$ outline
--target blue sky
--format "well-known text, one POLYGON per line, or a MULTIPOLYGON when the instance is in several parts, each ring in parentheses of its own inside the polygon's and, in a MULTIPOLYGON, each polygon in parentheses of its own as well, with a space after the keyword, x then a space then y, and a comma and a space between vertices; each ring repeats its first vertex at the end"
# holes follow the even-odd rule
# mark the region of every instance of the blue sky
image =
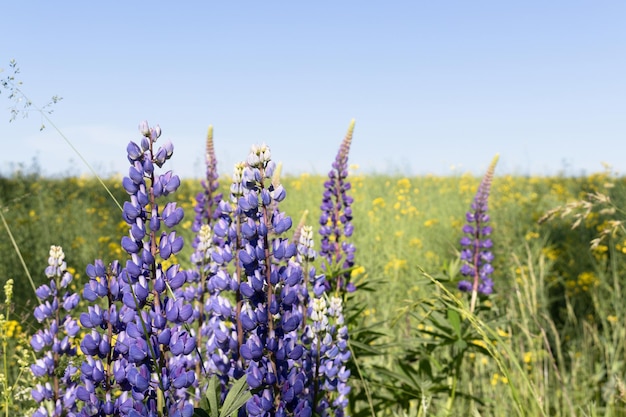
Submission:
MULTIPOLYGON (((234 163, 245 158, 251 144, 266 142, 287 173, 326 173, 352 117, 357 120, 350 160, 365 172, 443 175, 462 172, 482 173, 495 153, 500 153, 499 173, 551 175, 561 172, 576 174, 602 171, 602 161, 611 164, 620 174, 626 171, 626 3, 578 1, 449 1, 183 2, 45 2, 24 0, 5 3, 0 33, 0 77, 7 76, 9 59, 17 59, 25 93, 41 106, 54 94, 64 97, 50 117, 101 175, 127 172, 126 143, 138 138, 137 125, 142 119, 159 125, 176 148, 171 168, 184 177, 202 177, 205 133, 209 124, 214 125, 219 171, 230 173, 234 163)), ((86 167, 51 127, 39 132, 40 118, 37 114, 9 123, 11 103, 4 91, 0 95, 0 172, 7 173, 19 163, 29 165, 34 157, 46 175, 86 173, 86 167)))

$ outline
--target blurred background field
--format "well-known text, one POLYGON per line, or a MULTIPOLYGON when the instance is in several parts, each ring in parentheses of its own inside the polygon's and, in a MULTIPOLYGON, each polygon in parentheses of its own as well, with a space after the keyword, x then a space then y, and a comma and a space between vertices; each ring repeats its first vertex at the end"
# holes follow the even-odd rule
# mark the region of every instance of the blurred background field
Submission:
MULTIPOLYGON (((494 243, 495 294, 481 300, 481 316, 495 335, 472 339, 479 351, 490 341, 501 356, 499 362, 471 353, 459 373, 459 396, 452 406, 444 398, 422 386, 415 390, 399 379, 386 377, 379 369, 391 370, 410 359, 415 346, 434 335, 423 314, 436 312, 442 289, 423 274, 424 270, 455 297, 462 297, 455 287, 459 277, 459 241, 467 212, 481 179, 470 175, 409 177, 382 175, 362 175, 354 165, 349 177, 352 187, 357 268, 352 273, 357 287, 369 287, 374 291, 357 291, 352 298, 366 307, 359 312, 360 327, 374 326, 388 348, 385 355, 359 359, 363 374, 369 378, 374 397, 387 395, 388 404, 377 411, 381 415, 445 415, 456 410, 473 410, 481 415, 504 415, 525 404, 527 415, 625 415, 624 313, 626 309, 621 294, 626 263, 626 238, 619 230, 620 211, 626 192, 626 180, 608 171, 584 177, 543 177, 495 176, 489 201, 494 243), (603 207, 578 203, 564 219, 558 215, 540 225, 537 221, 553 208, 587 200, 592 194, 610 197, 603 207), (601 234, 605 238, 591 248, 590 242, 601 234), (571 228, 578 218, 580 226, 571 228)), ((50 245, 61 245, 76 279, 73 285, 79 290, 85 281, 84 268, 98 257, 106 262, 123 258, 119 240, 128 230, 114 201, 94 178, 44 178, 35 173, 20 172, 0 180, 0 206, 6 222, 36 286, 44 281, 43 270, 50 245)), ((31 315, 35 296, 6 228, 0 241, 3 258, 0 264, 0 284, 14 278, 14 319, 20 322, 19 332, 27 333, 35 325, 31 315)), ((297 222, 308 209, 308 224, 317 224, 324 177, 304 174, 282 178, 288 195, 281 208, 297 222)), ((191 226, 195 196, 200 189, 199 181, 185 179, 175 199, 186 211, 181 232, 186 238, 186 248, 176 261, 188 267, 192 235, 191 226)), ((121 204, 127 198, 119 177, 104 181, 121 204)), ((355 415, 369 415, 371 406, 355 403, 352 410, 355 415)), ((221 187, 226 191, 229 179, 221 178, 221 187)))

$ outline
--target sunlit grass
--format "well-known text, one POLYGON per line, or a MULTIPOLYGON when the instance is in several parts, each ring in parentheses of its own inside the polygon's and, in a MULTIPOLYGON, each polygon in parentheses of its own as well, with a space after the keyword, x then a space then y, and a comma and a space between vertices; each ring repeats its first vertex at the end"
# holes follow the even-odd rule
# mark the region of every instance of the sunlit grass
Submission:
MULTIPOLYGON (((541 225, 536 222, 550 209, 585 197, 589 193, 611 193, 616 204, 626 201, 626 180, 602 173, 583 178, 499 176, 494 179, 490 201, 494 244, 495 294, 482 302, 484 322, 473 325, 486 327, 487 339, 475 339, 476 344, 500 354, 498 363, 479 355, 470 355, 457 382, 465 397, 458 397, 450 407, 434 396, 427 415, 470 415, 461 410, 475 410, 482 415, 519 414, 519 404, 529 404, 528 415, 599 415, 614 416, 625 415, 626 385, 624 306, 622 296, 626 266, 626 235, 612 234, 591 249, 588 243, 613 225, 614 213, 598 210, 581 215, 578 229, 570 228, 575 218, 559 218, 541 225)), ((361 315, 365 325, 383 324, 386 341, 396 343, 409 336, 430 331, 426 325, 405 314, 406 306, 419 300, 434 300, 441 295, 423 275, 425 270, 459 300, 463 300, 455 285, 458 280, 458 245, 466 211, 481 180, 471 175, 410 177, 360 174, 357 168, 351 174, 354 220, 357 269, 352 270, 352 283, 378 282, 374 292, 355 292, 355 299, 367 304, 361 315)), ((96 180, 88 178, 46 179, 33 174, 0 179, 1 209, 18 243, 32 276, 40 280, 47 250, 51 244, 62 245, 73 266, 86 265, 102 257, 106 262, 123 257, 119 239, 127 232, 118 208, 96 180)), ((316 224, 325 177, 306 174, 282 178, 289 197, 280 208, 298 220, 308 209, 309 224, 316 224)), ((31 313, 36 298, 9 240, 2 239, 3 260, 0 264, 0 284, 14 278, 15 290, 11 318, 31 313)), ((197 180, 184 180, 176 198, 187 214, 180 231, 189 243, 195 195, 201 188, 197 180)), ((16 350, 28 348, 23 343, 35 324, 30 320, 6 319, 0 330, 16 350)), ((127 197, 117 178, 105 181, 120 202, 127 197)), ((175 261, 187 267, 191 248, 189 244, 175 261)), ((74 270, 76 290, 82 287, 85 271, 74 270)), ((372 359, 372 364, 392 364, 394 357, 372 359)), ((407 410, 422 410, 417 399, 407 410)), ((388 350, 391 356, 402 352, 397 346, 388 350)), ((365 372, 371 371, 366 358, 362 364, 365 372)), ((225 192, 229 179, 220 181, 225 192)), ((393 415, 398 409, 389 408, 387 415, 393 415)))

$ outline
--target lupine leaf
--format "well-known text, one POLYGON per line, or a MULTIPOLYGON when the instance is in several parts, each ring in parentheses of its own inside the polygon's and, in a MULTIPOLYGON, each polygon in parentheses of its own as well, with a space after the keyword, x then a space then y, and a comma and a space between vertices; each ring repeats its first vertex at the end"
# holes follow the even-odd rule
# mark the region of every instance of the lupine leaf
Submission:
POLYGON ((219 417, 219 382, 217 376, 212 376, 214 377, 210 378, 208 388, 205 395, 208 402, 208 410, 210 414, 210 417, 219 417))
POLYGON ((239 410, 252 396, 252 395, 248 388, 245 375, 234 383, 224 401, 219 417, 228 417, 239 410))
POLYGON ((367 344, 354 340, 350 341, 351 346, 360 352, 362 357, 365 354, 376 356, 382 355, 383 351, 379 349, 378 350, 376 346, 371 346, 367 344))
POLYGON ((447 310, 448 321, 457 336, 458 339, 461 339, 461 335, 460 316, 457 312, 451 309, 447 310))
POLYGON ((389 377, 396 382, 404 383, 408 386, 413 387, 413 380, 409 377, 403 373, 402 374, 385 368, 376 366, 375 368, 378 373, 389 377))

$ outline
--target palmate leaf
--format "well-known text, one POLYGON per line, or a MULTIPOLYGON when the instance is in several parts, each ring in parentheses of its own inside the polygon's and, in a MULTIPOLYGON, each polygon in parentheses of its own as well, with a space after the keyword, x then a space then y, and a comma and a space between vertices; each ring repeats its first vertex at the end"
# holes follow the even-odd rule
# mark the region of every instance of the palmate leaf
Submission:
POLYGON ((457 340, 462 338, 461 331, 461 321, 459 313, 454 310, 450 309, 447 310, 448 322, 457 336, 457 340))
POLYGON ((220 408, 220 384, 218 376, 213 376, 209 381, 209 385, 204 399, 206 403, 205 409, 195 407, 193 417, 228 417, 234 414, 250 399, 252 395, 248 388, 245 376, 236 381, 230 389, 220 408))
POLYGON ((219 417, 228 417, 237 412, 252 396, 252 394, 248 388, 246 377, 244 376, 234 383, 225 399, 220 412, 219 417))
POLYGON ((218 376, 214 375, 209 381, 208 390, 207 388, 206 397, 208 402, 209 410, 211 417, 219 417, 219 404, 220 388, 218 376))
POLYGON ((434 327, 438 329, 447 334, 451 333, 451 329, 448 322, 446 317, 438 311, 431 311, 428 317, 428 322, 434 327))
POLYGON ((201 401, 201 408, 194 408, 194 412, 193 417, 219 417, 219 402, 220 388, 218 376, 214 376, 209 379, 209 384, 205 396, 201 401))
POLYGON ((358 357, 371 356, 379 356, 383 354, 383 351, 376 346, 372 346, 366 343, 354 340, 350 340, 350 344, 355 351, 359 353, 358 357))
POLYGON ((433 379, 431 370, 427 360, 419 362, 419 369, 416 369, 412 366, 406 363, 399 362, 398 371, 391 370, 376 366, 375 368, 378 374, 387 377, 390 384, 387 388, 392 390, 394 395, 408 399, 420 398, 424 392, 430 392, 434 390, 439 391, 444 391, 448 389, 445 385, 439 385, 440 381, 433 379))

